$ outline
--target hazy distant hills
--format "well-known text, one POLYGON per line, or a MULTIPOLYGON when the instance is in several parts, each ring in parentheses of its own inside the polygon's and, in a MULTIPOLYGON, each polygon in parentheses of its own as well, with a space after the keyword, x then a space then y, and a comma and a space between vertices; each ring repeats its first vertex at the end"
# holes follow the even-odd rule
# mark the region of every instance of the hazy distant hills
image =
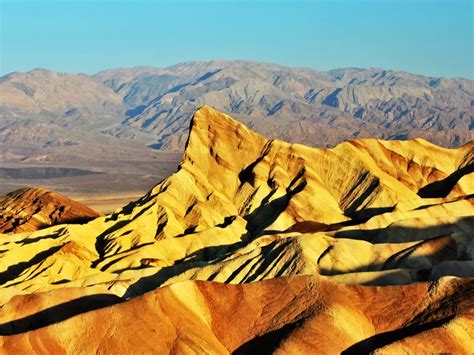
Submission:
POLYGON ((459 146, 473 139, 474 119, 474 81, 465 79, 431 78, 392 70, 347 68, 323 72, 308 69, 292 68, 266 63, 240 61, 185 62, 168 68, 141 67, 107 70, 92 76, 56 73, 41 69, 25 73, 12 73, 0 78, 0 142, 12 144, 36 144, 40 146, 80 144, 89 137, 100 135, 141 142, 162 150, 181 150, 184 146, 192 114, 202 105, 209 105, 233 115, 257 131, 268 136, 316 146, 332 146, 342 141, 355 138, 372 137, 387 139, 405 139, 421 137, 443 146, 459 146))
POLYGON ((65 145, 76 144, 84 138, 83 134, 74 139, 74 135, 82 131, 92 134, 91 127, 109 125, 119 121, 124 111, 124 105, 121 97, 108 87, 89 76, 54 72, 43 69, 36 69, 26 73, 12 73, 0 78, 0 142, 11 145, 26 145, 46 147, 52 145, 65 145))

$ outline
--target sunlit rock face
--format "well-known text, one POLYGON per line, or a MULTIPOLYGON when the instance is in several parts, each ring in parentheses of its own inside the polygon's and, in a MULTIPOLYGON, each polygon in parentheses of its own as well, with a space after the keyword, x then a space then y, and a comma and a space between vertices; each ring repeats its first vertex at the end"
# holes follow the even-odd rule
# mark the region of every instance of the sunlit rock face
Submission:
POLYGON ((259 348, 284 352, 399 351, 437 351, 468 352, 472 345, 472 290, 474 213, 473 143, 449 150, 420 139, 409 141, 353 140, 329 149, 318 149, 265 138, 232 118, 209 107, 201 107, 193 117, 182 163, 177 171, 138 200, 109 215, 96 218, 86 224, 64 224, 29 233, 5 235, 0 239, 0 302, 4 304, 3 345, 7 350, 30 351, 42 348, 85 352, 100 351, 160 351, 225 353, 259 348))
POLYGON ((0 233, 12 233, 31 232, 54 225, 69 223, 84 223, 100 216, 99 213, 78 202, 72 200, 58 193, 40 188, 24 188, 12 192, 3 197, 0 197, 0 233))

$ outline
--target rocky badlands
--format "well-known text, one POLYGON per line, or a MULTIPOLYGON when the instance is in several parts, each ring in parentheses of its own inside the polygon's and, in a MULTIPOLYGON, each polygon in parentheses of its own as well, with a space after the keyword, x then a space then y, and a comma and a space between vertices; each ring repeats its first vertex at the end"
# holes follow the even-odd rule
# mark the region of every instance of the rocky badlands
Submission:
POLYGON ((313 148, 265 138, 225 114, 204 105, 193 116, 183 159, 177 170, 141 198, 105 216, 63 196, 40 189, 25 189, 9 194, 0 201, 0 305, 0 347, 4 353, 177 353, 245 354, 250 353, 417 353, 446 352, 471 354, 474 350, 474 142, 453 149, 441 148, 425 140, 391 141, 360 139, 340 143, 333 148, 313 148))

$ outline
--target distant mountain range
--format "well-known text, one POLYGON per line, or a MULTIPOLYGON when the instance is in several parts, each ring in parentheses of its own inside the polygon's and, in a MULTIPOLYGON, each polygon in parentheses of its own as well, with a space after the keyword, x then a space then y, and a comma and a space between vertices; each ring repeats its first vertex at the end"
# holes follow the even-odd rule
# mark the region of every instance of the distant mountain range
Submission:
POLYGON ((59 147, 84 144, 89 140, 108 139, 132 140, 160 150, 183 150, 188 133, 190 119, 199 106, 208 105, 234 116, 255 130, 270 137, 314 146, 329 147, 346 140, 368 137, 401 140, 420 137, 446 147, 460 146, 474 138, 474 81, 460 78, 432 78, 393 70, 346 68, 323 72, 302 68, 291 68, 273 64, 243 61, 184 62, 168 68, 141 67, 111 69, 93 75, 57 73, 43 69, 36 69, 26 73, 13 72, 0 78, 0 144, 36 148, 59 147))

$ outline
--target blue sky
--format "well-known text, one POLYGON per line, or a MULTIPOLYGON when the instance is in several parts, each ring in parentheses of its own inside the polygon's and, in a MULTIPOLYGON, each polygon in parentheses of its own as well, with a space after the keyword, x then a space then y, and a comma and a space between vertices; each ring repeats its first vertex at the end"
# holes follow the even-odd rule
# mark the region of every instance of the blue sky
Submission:
POLYGON ((38 67, 61 71, 92 73, 108 68, 143 65, 166 66, 189 60, 242 59, 273 62, 291 66, 309 67, 321 70, 343 67, 379 67, 406 71, 432 76, 457 76, 473 78, 473 8, 471 0, 339 0, 309 1, 231 0, 119 1, 1 0, 0 65, 1 75, 13 71, 25 71, 38 67))

